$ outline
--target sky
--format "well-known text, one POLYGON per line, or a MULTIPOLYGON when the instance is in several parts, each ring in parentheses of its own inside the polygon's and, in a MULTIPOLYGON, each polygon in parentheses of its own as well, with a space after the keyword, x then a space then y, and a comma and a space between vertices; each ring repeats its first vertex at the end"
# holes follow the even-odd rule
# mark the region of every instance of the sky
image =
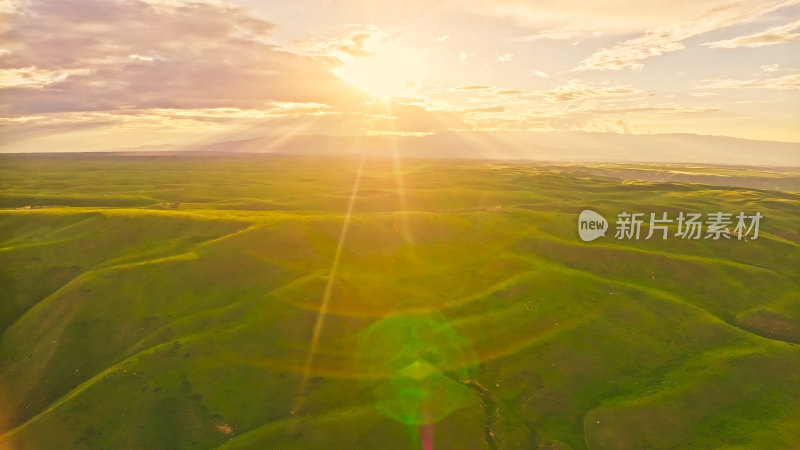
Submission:
POLYGON ((322 0, 262 1, 258 0, 200 1, 162 0, 0 0, 0 152, 90 151, 278 136, 328 135, 345 136, 419 136, 488 133, 508 135, 548 132, 587 132, 633 134, 685 133, 800 143, 800 0, 608 0, 603 2, 574 0, 322 0))

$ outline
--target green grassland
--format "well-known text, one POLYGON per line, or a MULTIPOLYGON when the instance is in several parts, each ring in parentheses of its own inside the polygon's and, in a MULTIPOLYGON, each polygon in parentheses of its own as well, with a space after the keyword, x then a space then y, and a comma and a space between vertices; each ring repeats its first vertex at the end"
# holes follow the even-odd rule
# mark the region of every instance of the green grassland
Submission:
MULTIPOLYGON (((613 174, 638 168, 558 166, 518 162, 407 159, 398 164, 383 158, 311 157, 248 155, 97 155, 0 156, 0 449, 110 448, 129 449, 207 448, 246 449, 419 449, 417 430, 380 412, 386 405, 374 387, 389 374, 365 368, 369 358, 392 358, 371 331, 387 317, 432 315, 443 319, 467 357, 442 363, 441 385, 452 391, 449 415, 428 426, 436 449, 611 448, 799 448, 800 440, 800 196, 785 179, 783 191, 725 186, 725 178, 797 178, 797 173, 767 174, 740 168, 713 171, 717 185, 618 179, 613 174), (618 212, 760 212, 764 216, 758 240, 615 240, 612 235, 585 244, 577 237, 577 214, 588 207, 612 220, 618 212), (321 308, 326 312, 311 359, 312 337, 321 308), (346 214, 357 174, 361 173, 350 219, 346 214), (339 257, 327 302, 323 305, 337 253, 339 257)), ((402 334, 388 342, 402 351, 402 334)), ((423 377, 428 369, 417 365, 413 377, 423 377)))

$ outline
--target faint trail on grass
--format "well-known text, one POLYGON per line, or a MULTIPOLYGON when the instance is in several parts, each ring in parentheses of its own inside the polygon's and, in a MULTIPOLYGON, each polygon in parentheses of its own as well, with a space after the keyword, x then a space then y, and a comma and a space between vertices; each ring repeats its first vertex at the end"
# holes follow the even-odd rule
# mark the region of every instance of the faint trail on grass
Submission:
MULTIPOLYGON (((128 269, 151 264, 159 264, 174 261, 184 261, 197 259, 198 255, 192 251, 187 252, 174 255, 158 257, 135 262, 125 263, 113 266, 90 269, 76 276, 47 296, 40 300, 34 303, 20 315, 0 333, 0 339, 4 338, 8 333, 28 316, 37 310, 45 307, 45 305, 58 298, 58 295, 67 289, 77 284, 90 279, 96 275, 115 271, 128 269)), ((63 319, 63 317, 56 314, 56 318, 63 319)), ((58 310, 63 312, 67 308, 62 308, 58 310)))
MULTIPOLYGON (((587 277, 600 281, 621 286, 649 294, 654 298, 660 299, 684 306, 699 312, 715 321, 729 326, 749 335, 775 342, 779 342, 787 344, 796 345, 792 342, 760 335, 729 321, 706 309, 687 300, 680 295, 663 289, 645 286, 639 283, 620 280, 618 279, 596 275, 586 270, 566 266, 559 261, 537 254, 538 257, 548 261, 559 270, 570 273, 580 273, 587 277)), ((760 270, 770 271, 768 269, 756 268, 760 270)))
MULTIPOLYGON (((64 301, 60 296, 66 291, 77 288, 83 283, 89 282, 94 279, 114 272, 134 269, 147 265, 157 265, 171 262, 196 260, 200 257, 193 249, 237 234, 244 230, 240 230, 235 232, 216 237, 194 245, 186 252, 172 255, 149 258, 103 267, 95 267, 87 270, 73 278, 50 294, 33 304, 4 329, 0 331, 0 344, 7 345, 4 341, 15 333, 19 334, 16 330, 24 320, 31 321, 29 316, 44 309, 49 312, 44 321, 39 323, 40 328, 49 329, 52 334, 49 338, 55 343, 59 341, 66 325, 80 305, 73 301, 64 301)), ((92 379, 85 380, 47 404, 41 409, 26 417, 16 427, 21 427, 35 418, 60 404, 62 398, 68 398, 70 393, 92 379)), ((56 346, 52 345, 45 354, 44 359, 50 360, 56 350, 56 346)), ((126 350, 135 350, 136 346, 141 343, 145 336, 126 350)))
POLYGON ((120 372, 127 374, 126 365, 131 363, 142 357, 153 354, 159 351, 168 349, 176 343, 183 344, 206 339, 212 336, 216 337, 223 333, 229 333, 241 328, 241 325, 232 325, 219 330, 207 330, 160 343, 140 351, 121 360, 100 371, 96 374, 82 382, 52 402, 48 406, 15 427, 4 431, 0 435, 0 443, 39 420, 47 414, 63 405, 105 378, 120 372))
MULTIPOLYGON (((198 243, 191 246, 187 251, 175 254, 152 257, 146 257, 142 259, 107 266, 103 266, 103 261, 94 266, 85 270, 59 287, 49 294, 30 305, 11 322, 4 329, 0 330, 0 340, 10 330, 25 317, 33 311, 39 308, 67 288, 91 277, 95 275, 120 270, 130 269, 151 264, 159 264, 174 261, 182 261, 198 259, 199 255, 194 250, 240 234, 253 229, 258 228, 259 224, 253 224, 249 226, 231 233, 221 235, 198 243)), ((74 226, 96 217, 95 215, 61 228, 62 229, 67 227, 74 226)))
MULTIPOLYGON (((243 324, 235 323, 220 326, 211 330, 199 330, 141 348, 136 348, 146 337, 132 345, 128 350, 134 352, 103 369, 100 369, 97 373, 83 381, 51 402, 41 410, 23 422, 8 430, 0 430, 0 445, 4 438, 8 438, 37 421, 52 411, 57 409, 89 388, 106 377, 119 372, 124 369, 127 364, 134 362, 138 359, 169 348, 177 343, 184 344, 200 341, 212 337, 218 337, 227 333, 231 333, 243 328, 243 324)), ((215 311, 240 306, 243 302, 236 302, 217 309, 215 311)), ((183 319, 188 319, 203 313, 198 313, 170 322, 173 324, 183 319)), ((292 367, 276 365, 271 367, 289 371, 292 367)), ((235 362, 243 362, 236 360, 231 360, 235 362)))
MULTIPOLYGON (((681 253, 672 253, 664 251, 631 247, 623 245, 613 244, 604 244, 600 246, 570 241, 547 232, 542 232, 546 237, 545 239, 558 244, 572 247, 585 248, 598 247, 612 251, 625 252, 629 252, 697 263, 721 265, 738 269, 766 273, 771 273, 792 280, 794 279, 784 273, 771 268, 754 265, 726 259, 706 256, 693 255, 681 253)), ((777 237, 772 240, 783 240, 777 237)), ((785 241, 796 246, 800 245, 785 241)), ((767 237, 768 233, 761 233, 767 237)), ((537 236, 538 239, 542 239, 542 236, 537 236)))
POLYGON ((32 248, 64 243, 76 240, 76 238, 71 238, 69 239, 62 239, 58 240, 44 241, 22 244, 14 245, 0 248, 0 254, 5 253, 11 252, 16 250, 32 248))
POLYGON ((26 309, 22 312, 10 323, 2 330, 0 330, 0 341, 2 341, 9 331, 19 323, 26 316, 39 305, 45 302, 71 286, 80 282, 85 276, 86 272, 77 275, 52 292, 41 299, 33 303, 26 309))
MULTIPOLYGON (((583 416, 582 425, 582 432, 587 449, 607 447, 606 443, 598 442, 597 433, 598 425, 604 425, 598 419, 593 425, 592 421, 598 418, 592 414, 614 406, 623 410, 633 407, 651 404, 658 404, 653 401, 667 397, 679 391, 677 385, 690 381, 697 381, 700 386, 703 380, 711 380, 715 376, 713 371, 707 371, 695 372, 694 367, 710 367, 715 368, 727 362, 763 353, 765 343, 761 342, 754 345, 741 348, 724 347, 719 349, 710 350, 680 361, 667 367, 664 373, 672 377, 676 376, 681 381, 673 381, 661 376, 657 378, 671 383, 664 387, 643 393, 629 393, 625 395, 604 399, 588 408, 583 416)), ((661 381, 662 386, 665 381, 661 381)))
POLYGON ((258 229, 264 226, 258 223, 254 223, 246 227, 231 233, 225 234, 196 244, 195 248, 205 247, 236 236, 258 229))
MULTIPOLYGON (((253 448, 260 438, 267 437, 280 430, 290 428, 302 423, 312 423, 316 421, 322 422, 335 420, 342 417, 355 417, 368 414, 374 411, 374 406, 370 404, 365 405, 357 405, 332 409, 313 415, 298 415, 267 422, 243 432, 243 433, 232 437, 227 441, 215 448, 218 450, 236 448, 243 446, 246 448, 253 448)), ((259 448, 265 448, 263 445, 259 448)))

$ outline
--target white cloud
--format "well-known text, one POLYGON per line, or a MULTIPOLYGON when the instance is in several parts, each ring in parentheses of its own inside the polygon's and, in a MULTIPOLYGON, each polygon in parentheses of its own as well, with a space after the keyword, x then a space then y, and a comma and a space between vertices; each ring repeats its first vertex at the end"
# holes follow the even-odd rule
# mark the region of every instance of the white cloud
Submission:
POLYGON ((695 106, 689 106, 672 103, 665 104, 642 104, 630 106, 620 107, 609 105, 600 105, 599 107, 582 111, 593 114, 614 115, 630 114, 655 113, 686 114, 692 114, 718 112, 723 111, 718 107, 695 106))
POLYGON ((775 5, 797 4, 797 0, 776 0, 742 1, 736 2, 729 0, 610 0, 602 1, 570 0, 548 1, 514 0, 481 0, 469 1, 459 0, 456 4, 472 10, 513 20, 522 25, 538 30, 586 30, 615 32, 644 32, 662 27, 686 22, 687 18, 701 20, 706 17, 713 21, 715 16, 731 14, 739 10, 773 10, 775 5))
POLYGON ((40 88, 48 85, 66 80, 71 75, 84 75, 91 72, 87 69, 47 70, 38 68, 34 66, 24 68, 4 69, 0 69, 0 89, 5 88, 40 88))
POLYGON ((627 68, 639 70, 645 66, 638 61, 651 57, 683 49, 684 45, 680 42, 691 35, 679 30, 662 29, 654 32, 650 32, 637 38, 626 41, 611 48, 605 48, 600 50, 581 62, 574 70, 619 70, 627 68))
POLYGON ((779 89, 783 90, 790 89, 800 89, 800 73, 795 73, 775 78, 742 80, 730 79, 704 80, 699 87, 709 89, 728 89, 732 88, 741 89, 779 89))
POLYGON ((549 75, 545 72, 538 70, 533 70, 531 73, 532 75, 543 78, 549 78, 549 75))
POLYGON ((11 0, 0 0, 0 13, 4 13, 9 14, 15 12, 16 8, 20 5, 11 0))
POLYGON ((765 14, 788 4, 797 3, 797 0, 770 0, 761 2, 742 2, 729 5, 723 8, 712 9, 694 17, 694 19, 673 24, 665 25, 647 31, 642 35, 622 42, 610 48, 602 48, 582 61, 574 70, 618 70, 627 69, 640 70, 644 65, 641 61, 648 58, 676 51, 685 48, 683 41, 695 36, 735 24, 750 21, 765 14))
POLYGON ((777 64, 771 64, 769 65, 764 65, 760 66, 761 71, 764 72, 776 72, 780 70, 780 66, 777 64))
MULTIPOLYGON (((257 109, 272 101, 315 102, 353 109, 359 100, 359 92, 331 73, 332 62, 299 55, 263 42, 276 25, 252 16, 243 8, 199 2, 160 2, 156 4, 140 1, 39 0, 27 3, 7 20, 1 65, 5 68, 0 74, 0 115, 9 116, 44 113, 154 108, 226 108, 257 109)), ((351 52, 359 51, 355 37, 351 52)))
POLYGON ((591 85, 581 80, 573 79, 549 91, 545 91, 539 92, 547 99, 551 101, 568 101, 589 99, 593 98, 623 96, 637 94, 642 91, 626 86, 605 86, 599 87, 591 85))
POLYGON ((459 86, 449 89, 453 92, 464 91, 487 91, 493 89, 493 86, 485 85, 463 85, 459 86))
POLYGON ((505 53, 501 55, 500 54, 497 58, 497 61, 502 62, 510 62, 513 58, 514 54, 512 53, 505 53))
POLYGON ((376 26, 349 26, 351 30, 343 36, 336 36, 319 39, 312 39, 296 42, 297 51, 302 54, 312 56, 329 56, 337 58, 341 60, 351 57, 368 57, 374 54, 372 50, 375 46, 386 42, 390 35, 376 26))
POLYGON ((752 48, 765 46, 800 40, 800 33, 791 32, 800 28, 800 20, 791 23, 771 28, 764 31, 744 36, 740 36, 735 38, 702 44, 712 48, 736 48, 745 47, 752 48))
POLYGON ((449 39, 450 36, 448 35, 444 35, 436 38, 436 39, 438 42, 442 42, 448 39, 449 39))
POLYGON ((43 126, 78 124, 114 124, 136 128, 154 126, 166 126, 184 128, 189 128, 217 123, 221 124, 231 122, 241 124, 248 120, 258 123, 264 119, 294 117, 315 115, 334 114, 327 105, 310 102, 305 103, 293 102, 274 102, 260 109, 222 108, 161 108, 53 113, 35 116, 0 117, 0 123, 36 120, 38 125, 43 126))
POLYGON ((464 51, 460 51, 458 57, 459 61, 463 64, 466 60, 468 56, 466 52, 464 51))
POLYGON ((148 56, 144 56, 135 54, 132 54, 128 55, 129 58, 135 60, 149 62, 153 62, 155 58, 148 56))
POLYGON ((576 38, 595 37, 602 35, 602 31, 595 31, 582 29, 574 27, 562 27, 549 29, 533 34, 521 36, 511 39, 511 42, 530 42, 547 39, 554 40, 568 40, 576 38))

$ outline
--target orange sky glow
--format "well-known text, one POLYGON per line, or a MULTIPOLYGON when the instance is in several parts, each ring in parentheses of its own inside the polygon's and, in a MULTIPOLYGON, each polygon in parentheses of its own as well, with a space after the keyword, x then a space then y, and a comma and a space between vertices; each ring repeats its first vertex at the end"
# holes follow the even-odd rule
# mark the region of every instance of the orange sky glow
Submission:
POLYGON ((730 0, 610 1, 445 0, 440 2, 364 0, 334 1, 27 0, 0 0, 0 152, 94 151, 196 144, 272 136, 394 136, 406 138, 484 134, 510 136, 568 132, 635 135, 678 133, 800 143, 800 0, 766 0, 739 2, 730 0))

